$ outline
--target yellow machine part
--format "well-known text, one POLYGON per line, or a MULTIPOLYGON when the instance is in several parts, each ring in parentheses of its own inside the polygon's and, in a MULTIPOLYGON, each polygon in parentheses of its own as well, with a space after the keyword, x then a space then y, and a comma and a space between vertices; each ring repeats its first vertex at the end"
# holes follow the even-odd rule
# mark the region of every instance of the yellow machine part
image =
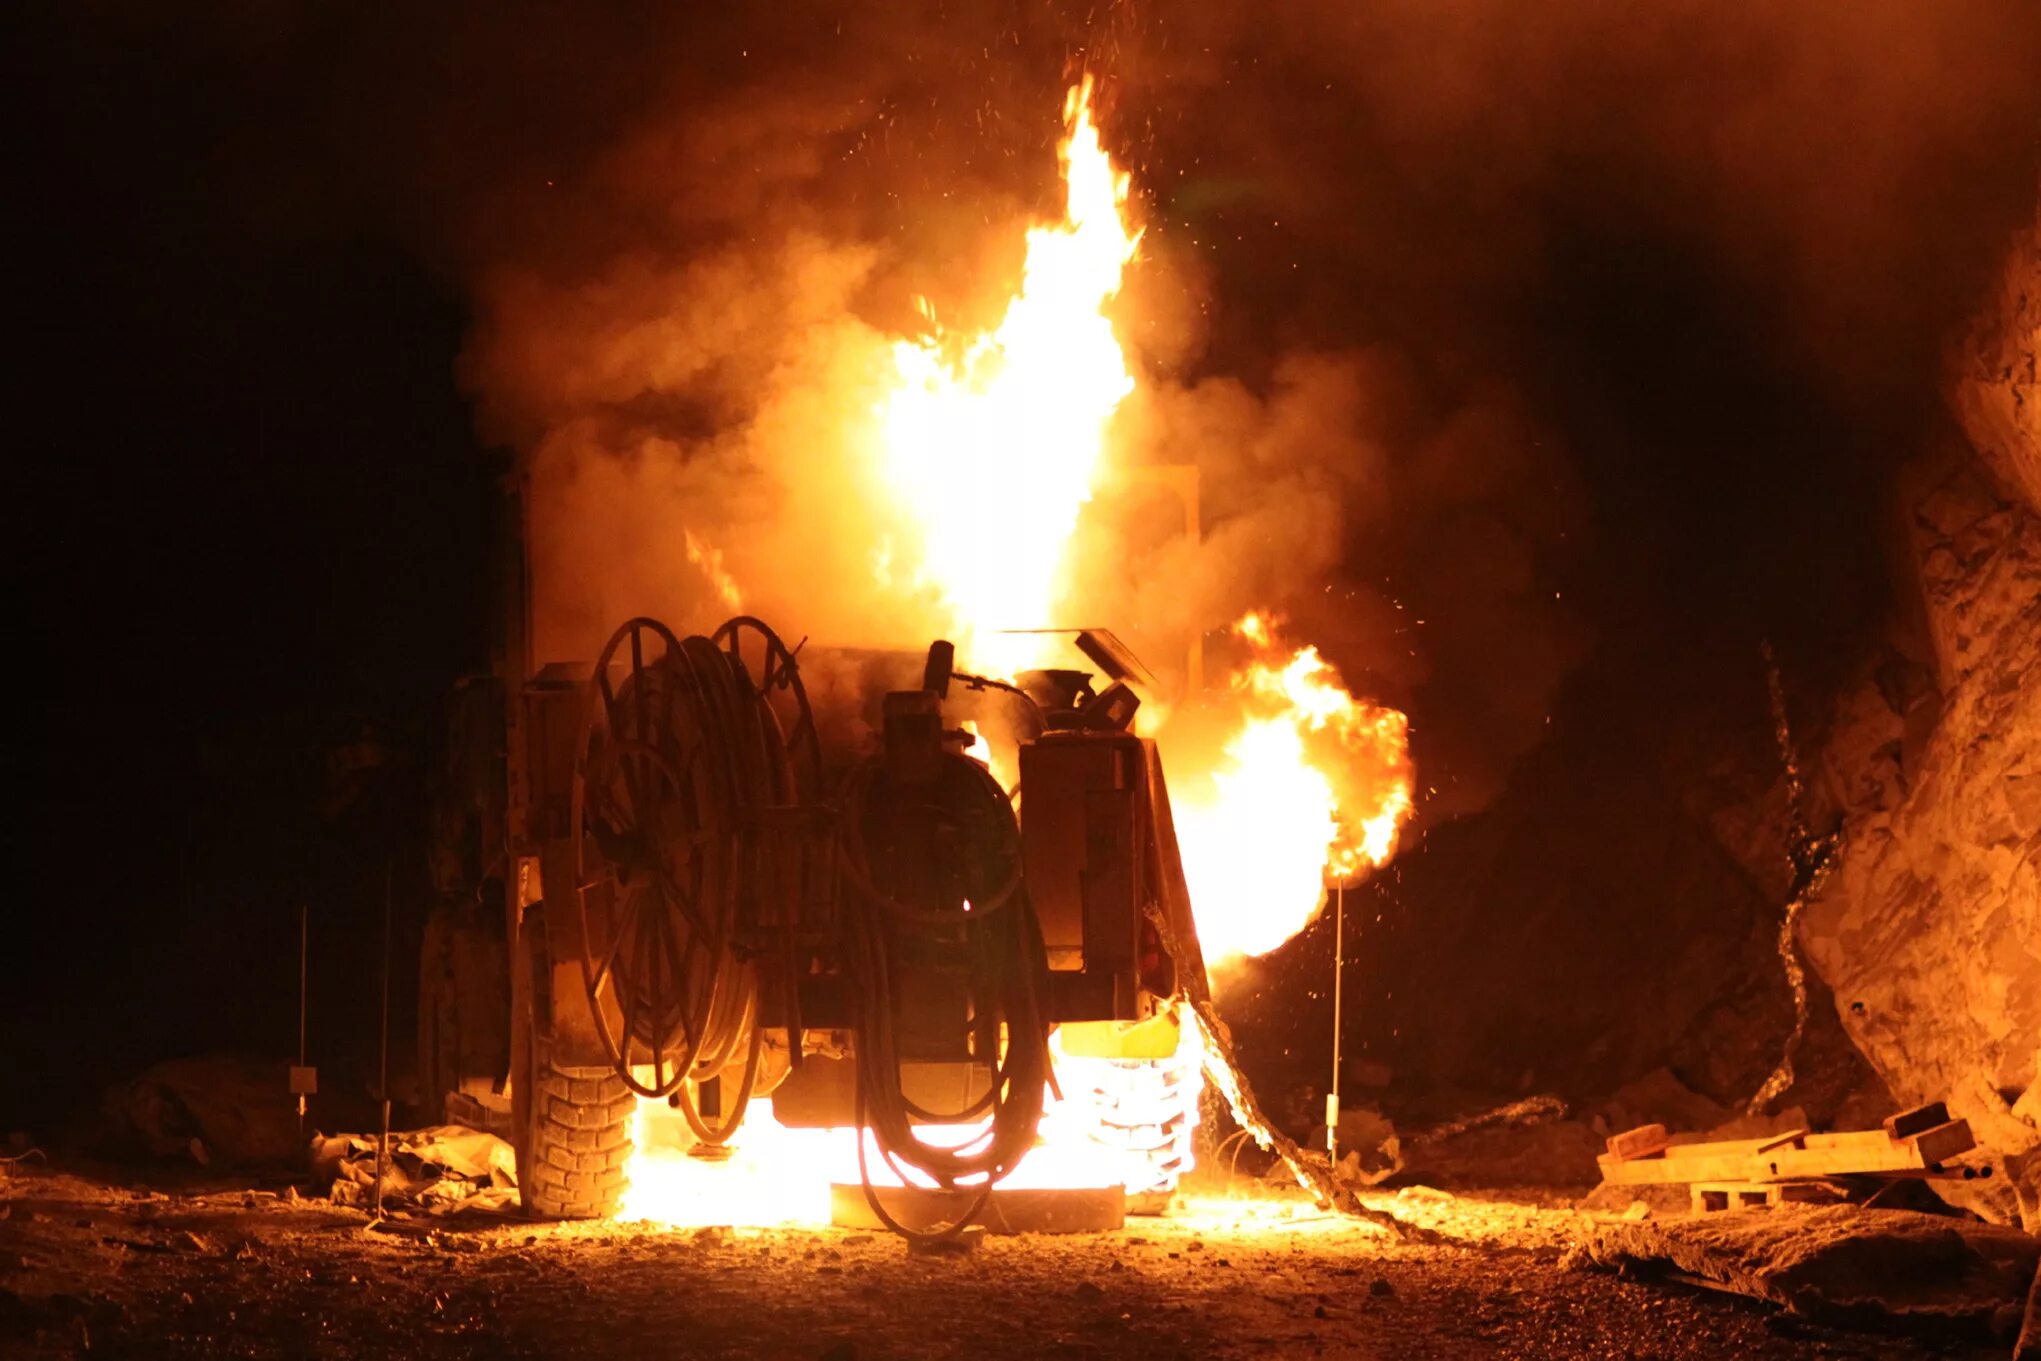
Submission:
POLYGON ((1058 1046, 1063 1053, 1076 1057, 1127 1060, 1158 1060, 1172 1058, 1178 1051, 1181 1032, 1174 1007, 1141 1021, 1112 1021, 1064 1022, 1058 1030, 1058 1046))

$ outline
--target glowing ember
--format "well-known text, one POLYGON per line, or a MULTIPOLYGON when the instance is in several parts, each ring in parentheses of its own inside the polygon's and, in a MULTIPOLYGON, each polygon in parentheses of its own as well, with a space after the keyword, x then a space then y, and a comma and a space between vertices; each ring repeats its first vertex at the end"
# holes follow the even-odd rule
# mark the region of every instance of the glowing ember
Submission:
POLYGON ((1212 964, 1268 952, 1298 933, 1324 905, 1326 876, 1345 881, 1387 862, 1413 803, 1405 715, 1353 697, 1313 646, 1284 653, 1273 621, 1258 613, 1245 616, 1233 630, 1255 653, 1229 684, 1245 715, 1208 782, 1173 783, 1174 814, 1201 942, 1212 964))
MULTIPOLYGON (((960 347, 937 336, 895 345, 896 386, 881 407, 889 485, 910 512, 921 541, 912 554, 915 585, 938 594, 953 619, 959 650, 981 669, 1006 674, 1033 661, 1037 643, 1025 637, 1000 636, 996 630, 1038 628, 1051 623, 1070 537, 1095 484, 1109 418, 1134 385, 1104 306, 1116 293, 1140 237, 1123 218, 1129 179, 1115 168, 1099 140, 1088 77, 1066 100, 1067 137, 1061 149, 1067 185, 1065 221, 1029 230, 1022 284, 998 328, 960 347)), ((875 569, 890 575, 899 569, 890 547, 875 569)))

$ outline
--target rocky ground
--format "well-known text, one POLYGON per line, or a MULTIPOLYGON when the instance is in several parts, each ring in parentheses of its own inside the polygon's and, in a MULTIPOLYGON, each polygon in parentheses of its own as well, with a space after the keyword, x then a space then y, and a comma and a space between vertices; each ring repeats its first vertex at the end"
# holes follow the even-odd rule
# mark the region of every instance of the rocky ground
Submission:
POLYGON ((1578 1265, 1594 1221, 1553 1192, 1458 1194, 1413 1187, 1374 1202, 1437 1232, 1440 1242, 1407 1243, 1293 1200, 1200 1198, 1178 1217, 1132 1221, 1124 1232, 1088 1236, 991 1238, 955 1255, 916 1255, 888 1235, 843 1230, 661 1229, 629 1225, 549 1225, 490 1215, 395 1218, 380 1223, 282 1185, 29 1164, 0 1179, 0 1355, 11 1357, 783 1357, 865 1361, 898 1357, 1620 1357, 1624 1358, 2006 1356, 2006 1345, 1832 1329, 1735 1295, 1578 1265))

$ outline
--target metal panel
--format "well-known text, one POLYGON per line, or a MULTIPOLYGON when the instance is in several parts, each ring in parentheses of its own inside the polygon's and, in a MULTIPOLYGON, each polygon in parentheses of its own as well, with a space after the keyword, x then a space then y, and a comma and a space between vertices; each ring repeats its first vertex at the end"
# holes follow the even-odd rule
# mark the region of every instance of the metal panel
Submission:
POLYGON ((1138 980, 1144 905, 1150 892, 1145 829, 1148 819, 1144 742, 1126 733, 1052 732, 1022 747, 1022 830, 1028 890, 1041 928, 1052 974, 1049 1002, 1056 1020, 1133 1019, 1146 1008, 1138 980))
POLYGON ((1087 811, 1085 794, 1109 769, 1109 753, 1091 743, 1046 739, 1021 746, 1022 827, 1025 877, 1051 970, 1074 972, 1085 968, 1084 873, 1087 811))

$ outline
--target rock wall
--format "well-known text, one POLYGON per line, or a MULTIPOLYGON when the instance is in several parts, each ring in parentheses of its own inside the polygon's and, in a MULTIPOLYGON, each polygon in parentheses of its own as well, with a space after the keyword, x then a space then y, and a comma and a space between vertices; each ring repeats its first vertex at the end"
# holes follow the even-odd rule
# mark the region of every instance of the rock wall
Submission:
MULTIPOLYGON (((1802 942, 1810 962, 1831 989, 1843 1028, 1901 1102, 1943 1099, 2005 1163, 2029 1227, 2041 1225, 2041 733, 2041 408, 2035 393, 2036 347, 2041 338, 2041 227, 2017 244, 1994 306, 1968 337, 1953 368, 1951 403, 1978 458, 1959 453, 1917 463, 1902 499, 1926 645, 1917 658, 1892 650, 1866 664, 1856 685, 1838 697, 1819 762, 1825 795, 1842 814, 1843 844, 1836 870, 1802 917, 1802 942)), ((1977 1207, 2010 1216, 2011 1187, 1977 1207)))
POLYGON ((1951 404, 1974 448, 1990 467, 2030 508, 2041 509, 2041 381, 2037 381, 2037 353, 2041 353, 2041 220, 2013 245, 1995 295, 1965 342, 1952 352, 1950 383, 1951 404))

